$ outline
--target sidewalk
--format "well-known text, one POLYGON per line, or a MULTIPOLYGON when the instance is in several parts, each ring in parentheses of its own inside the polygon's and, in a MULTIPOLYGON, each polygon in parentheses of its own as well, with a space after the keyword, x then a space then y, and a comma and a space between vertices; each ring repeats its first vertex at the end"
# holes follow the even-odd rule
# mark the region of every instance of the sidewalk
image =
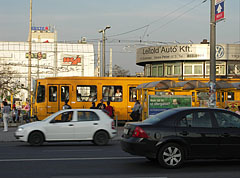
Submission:
MULTIPOLYGON (((3 132, 3 127, 1 123, 0 126, 0 142, 9 142, 18 141, 16 138, 15 140, 14 133, 15 132, 17 128, 17 124, 13 123, 9 125, 8 132, 3 132)), ((112 140, 119 141, 121 138, 122 133, 123 135, 123 127, 118 127, 117 130, 117 136, 112 140)))

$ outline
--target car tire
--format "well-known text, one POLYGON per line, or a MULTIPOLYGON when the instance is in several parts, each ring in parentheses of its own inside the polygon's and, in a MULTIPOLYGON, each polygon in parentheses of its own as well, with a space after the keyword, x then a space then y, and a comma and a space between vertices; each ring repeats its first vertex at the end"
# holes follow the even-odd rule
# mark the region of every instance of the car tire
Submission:
POLYGON ((181 166, 184 160, 184 153, 183 148, 179 145, 175 143, 168 143, 164 145, 160 148, 160 149, 158 153, 158 158, 157 158, 160 165, 166 168, 171 168, 169 169, 177 168, 181 166))
POLYGON ((44 141, 44 137, 42 133, 40 132, 35 132, 37 131, 33 132, 29 135, 29 137, 28 141, 30 145, 34 146, 38 146, 42 145, 44 141))
POLYGON ((107 133, 104 131, 99 131, 97 132, 96 132, 93 139, 93 143, 96 145, 100 146, 107 145, 109 141, 109 137, 107 133))

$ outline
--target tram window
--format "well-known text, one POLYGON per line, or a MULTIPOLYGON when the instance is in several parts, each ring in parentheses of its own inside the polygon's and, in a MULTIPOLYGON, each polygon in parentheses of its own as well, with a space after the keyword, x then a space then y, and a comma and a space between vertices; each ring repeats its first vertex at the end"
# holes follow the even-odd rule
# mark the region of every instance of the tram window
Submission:
POLYGON ((97 100, 97 86, 93 85, 78 85, 76 89, 76 92, 77 102, 96 102, 97 100))
POLYGON ((69 86, 62 86, 61 89, 61 101, 63 102, 67 100, 69 100, 69 86))
POLYGON ((40 103, 45 101, 45 86, 44 85, 40 85, 38 86, 37 95, 37 103, 40 103))
POLYGON ((52 102, 56 102, 57 100, 57 86, 50 86, 49 89, 49 101, 52 102))
POLYGON ((227 99, 230 100, 234 100, 234 92, 228 92, 227 99))
POLYGON ((137 94, 136 87, 129 87, 129 100, 130 102, 134 102, 134 98, 137 98, 137 94))
POLYGON ((119 102, 123 101, 122 100, 122 86, 103 86, 102 89, 103 93, 102 94, 103 101, 119 102))

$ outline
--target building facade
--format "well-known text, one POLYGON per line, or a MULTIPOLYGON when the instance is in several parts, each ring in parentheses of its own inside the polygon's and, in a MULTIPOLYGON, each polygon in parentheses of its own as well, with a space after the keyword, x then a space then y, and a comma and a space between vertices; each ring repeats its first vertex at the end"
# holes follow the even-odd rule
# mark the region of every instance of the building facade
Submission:
MULTIPOLYGON (((47 29, 40 30, 36 29, 35 31, 33 30, 32 40, 31 61, 31 78, 33 82, 34 79, 58 76, 94 76, 94 49, 93 44, 88 44, 84 41, 85 42, 73 43, 60 43, 56 41, 56 32, 52 32, 47 29)), ((29 42, 0 42, 0 60, 1 78, 5 78, 9 77, 19 83, 24 87, 27 88, 28 80, 28 68, 29 46, 29 42)), ((27 91, 25 89, 21 94, 20 98, 26 99, 27 95, 27 91)))
MULTIPOLYGON (((210 44, 179 44, 175 45, 168 45, 145 47, 137 49, 136 64, 139 65, 144 66, 144 75, 154 77, 162 77, 187 78, 208 78, 210 74, 210 44)), ((240 44, 216 44, 216 78, 231 78, 240 77, 240 44)))

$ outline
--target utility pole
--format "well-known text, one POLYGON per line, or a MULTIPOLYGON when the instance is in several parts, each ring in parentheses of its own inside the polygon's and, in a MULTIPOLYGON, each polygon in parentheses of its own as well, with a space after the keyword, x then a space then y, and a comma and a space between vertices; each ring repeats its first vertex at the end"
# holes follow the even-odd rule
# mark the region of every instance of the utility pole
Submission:
POLYGON ((99 30, 99 33, 102 33, 102 75, 100 76, 104 77, 105 75, 105 32, 106 30, 112 28, 110 26, 106 26, 103 30, 99 30))
POLYGON ((215 108, 216 106, 216 29, 215 12, 215 0, 211 0, 210 25, 210 80, 209 85, 210 83, 209 90, 209 95, 210 93, 209 100, 209 107, 215 108))
POLYGON ((29 48, 28 63, 28 96, 29 102, 31 105, 31 64, 32 66, 31 62, 31 58, 32 42, 32 0, 30 0, 30 11, 29 26, 29 39, 28 37, 29 43, 29 48))

